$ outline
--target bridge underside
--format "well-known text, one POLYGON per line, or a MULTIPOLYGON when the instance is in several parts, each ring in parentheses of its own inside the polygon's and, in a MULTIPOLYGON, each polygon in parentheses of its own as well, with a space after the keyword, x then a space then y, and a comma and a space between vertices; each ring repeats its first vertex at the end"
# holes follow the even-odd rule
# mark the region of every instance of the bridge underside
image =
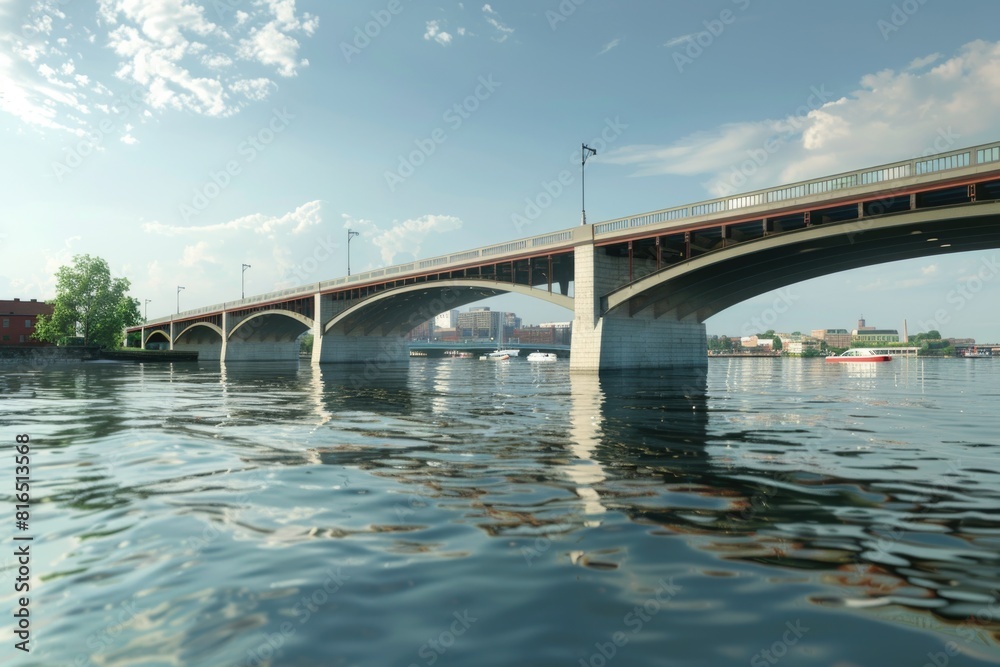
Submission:
POLYGON ((320 363, 369 362, 375 358, 382 363, 404 361, 408 359, 408 349, 401 338, 415 327, 440 313, 491 297, 511 293, 525 294, 570 309, 574 308, 572 297, 522 285, 459 279, 412 285, 371 297, 330 318, 322 328, 321 334, 314 337, 313 348, 313 361, 320 363))
POLYGON ((968 204, 946 211, 928 209, 807 228, 772 236, 710 253, 658 271, 608 294, 601 302, 602 311, 680 320, 691 319, 701 322, 729 307, 769 291, 802 281, 838 272, 882 263, 951 253, 1000 248, 1000 202, 968 204))

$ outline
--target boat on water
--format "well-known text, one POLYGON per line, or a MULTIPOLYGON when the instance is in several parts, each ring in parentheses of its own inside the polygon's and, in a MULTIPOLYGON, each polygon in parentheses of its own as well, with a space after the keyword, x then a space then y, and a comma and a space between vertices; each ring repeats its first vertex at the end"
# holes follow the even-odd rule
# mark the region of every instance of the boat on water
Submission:
POLYGON ((825 358, 825 362, 886 362, 892 360, 892 356, 888 354, 881 354, 869 348, 851 348, 839 355, 829 356, 825 358))
MULTIPOLYGON (((478 358, 481 360, 502 361, 506 361, 510 359, 510 354, 496 354, 496 352, 491 352, 490 354, 482 355, 478 358)), ((501 352, 503 351, 496 351, 501 352)))
POLYGON ((499 349, 488 353, 484 356, 491 358, 501 358, 505 357, 507 358, 511 357, 518 356, 520 350, 516 349, 499 349))
POLYGON ((964 358, 992 358, 992 350, 984 350, 976 347, 968 348, 962 351, 961 356, 964 358))
POLYGON ((486 355, 480 357, 481 360, 486 359, 505 360, 510 358, 519 356, 520 349, 504 349, 503 331, 503 327, 501 327, 498 345, 498 349, 487 353, 486 355))
POLYGON ((527 357, 527 361, 532 362, 553 362, 557 360, 557 355, 554 353, 537 351, 530 353, 527 357))

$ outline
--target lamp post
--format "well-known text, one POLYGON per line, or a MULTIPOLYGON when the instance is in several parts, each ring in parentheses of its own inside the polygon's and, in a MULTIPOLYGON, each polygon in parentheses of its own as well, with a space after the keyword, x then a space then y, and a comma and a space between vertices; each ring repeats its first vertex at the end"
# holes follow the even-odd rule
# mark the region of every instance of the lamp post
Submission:
POLYGON ((176 311, 178 315, 180 311, 179 304, 179 296, 181 291, 185 289, 185 287, 181 286, 177 286, 177 309, 176 311))
POLYGON ((151 299, 144 299, 144 321, 148 322, 148 305, 151 301, 151 299))
POLYGON ((248 268, 252 268, 250 264, 242 263, 241 284, 241 299, 245 299, 245 272, 248 268))
POLYGON ((584 168, 587 158, 592 155, 596 156, 597 153, 595 149, 589 147, 582 143, 581 166, 581 214, 581 225, 586 225, 585 202, 585 172, 584 168))
POLYGON ((347 231, 348 238, 347 239, 347 275, 350 276, 351 275, 350 264, 350 243, 353 238, 360 235, 360 233, 349 229, 347 231))

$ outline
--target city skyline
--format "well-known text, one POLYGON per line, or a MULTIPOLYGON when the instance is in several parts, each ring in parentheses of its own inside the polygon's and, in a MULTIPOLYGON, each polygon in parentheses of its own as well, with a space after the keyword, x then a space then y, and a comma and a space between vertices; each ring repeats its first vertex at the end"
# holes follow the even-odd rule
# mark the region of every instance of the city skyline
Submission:
MULTIPOLYGON (((1000 97, 1000 46, 990 30, 1000 8, 985 1, 968 2, 961 13, 932 3, 865 3, 856 0, 823 7, 735 0, 710 7, 637 2, 626 11, 600 3, 449 3, 431 8, 394 0, 339 6, 289 0, 208 3, 185 0, 79 3, 0 0, 0 118, 5 154, 2 176, 10 194, 0 245, 8 251, 0 277, 0 298, 52 298, 55 270, 80 252, 106 257, 116 275, 127 277, 151 317, 248 296, 362 271, 579 225, 581 203, 581 143, 598 150, 586 163, 586 204, 589 223, 1000 139, 992 109, 1000 97)), ((859 312, 879 312, 881 321, 981 340, 1000 339, 998 254, 983 251, 868 267, 800 283, 749 300, 706 320, 708 334, 743 333, 756 325, 793 331, 854 321, 859 312)), ((480 302, 536 322, 573 319, 569 312, 520 295, 480 302)))

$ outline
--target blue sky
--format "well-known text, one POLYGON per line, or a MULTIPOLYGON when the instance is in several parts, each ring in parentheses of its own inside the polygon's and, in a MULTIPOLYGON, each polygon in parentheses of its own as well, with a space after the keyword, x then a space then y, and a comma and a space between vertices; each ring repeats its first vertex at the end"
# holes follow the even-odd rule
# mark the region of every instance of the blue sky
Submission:
MULTIPOLYGON (((415 0, 332 2, 284 0, 0 0, 0 134, 4 213, 0 228, 0 298, 51 298, 55 269, 79 252, 103 256, 156 318, 173 312, 179 284, 182 310, 238 298, 243 262, 248 295, 347 274, 346 229, 362 232, 350 243, 352 272, 575 226, 580 217, 579 145, 584 141, 600 150, 587 164, 587 220, 593 222, 812 177, 1000 139, 1000 5, 986 0, 816 3, 752 0, 692 2, 573 0, 422 3, 415 0), (775 135, 783 146, 744 182, 733 169, 775 135), (567 184, 547 207, 528 208, 560 175, 567 184)), ((708 333, 743 333, 758 320, 780 331, 853 326, 861 314, 880 327, 938 328, 945 334, 1000 342, 998 251, 881 265, 814 280, 734 306, 707 321, 708 333)), ((530 322, 572 319, 568 312, 525 297, 502 297, 487 305, 515 310, 530 322)))

